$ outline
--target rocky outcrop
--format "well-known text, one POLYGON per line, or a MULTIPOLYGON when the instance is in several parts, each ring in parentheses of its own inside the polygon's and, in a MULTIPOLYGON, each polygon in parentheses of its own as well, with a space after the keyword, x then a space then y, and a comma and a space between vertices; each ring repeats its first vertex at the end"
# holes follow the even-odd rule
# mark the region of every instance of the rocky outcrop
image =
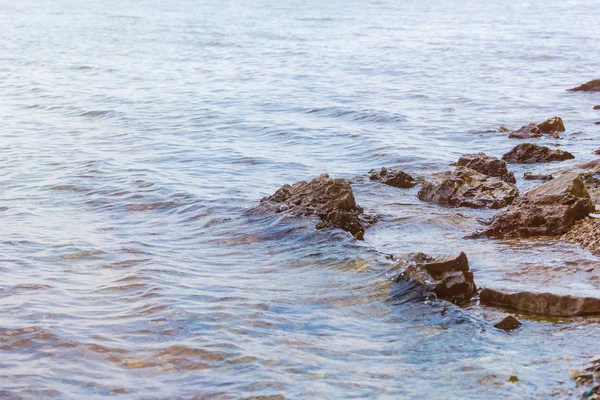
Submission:
POLYGON ((423 201, 435 203, 443 206, 456 207, 485 208, 498 209, 506 206, 512 202, 518 195, 518 189, 498 178, 484 175, 470 168, 459 166, 452 172, 449 171, 433 174, 430 179, 424 182, 418 194, 418 198, 423 201))
POLYGON ((253 213, 268 212, 285 213, 296 216, 313 216, 321 218, 321 223, 317 224, 317 229, 326 228, 338 228, 350 232, 356 239, 362 239, 364 235, 364 228, 359 218, 364 210, 357 205, 350 185, 345 179, 332 179, 325 173, 308 182, 303 181, 292 185, 284 185, 271 196, 262 199, 259 206, 254 209, 253 213))
POLYGON ((474 237, 485 236, 499 238, 541 236, 546 235, 553 236, 565 234, 576 221, 585 217, 595 209, 587 189, 581 178, 579 173, 566 173, 551 181, 535 187, 521 196, 506 210, 496 215, 487 229, 474 237))
POLYGON ((568 90, 570 91, 600 91, 600 79, 596 79, 598 80, 593 80, 571 89, 568 90))
POLYGON ((527 125, 523 126, 518 130, 510 133, 509 138, 522 139, 527 139, 538 138, 545 135, 555 138, 559 138, 559 132, 565 132, 565 127, 562 118, 556 116, 539 124, 531 122, 527 125))
POLYGON ((553 150, 545 146, 529 143, 523 143, 518 145, 502 156, 502 159, 509 163, 514 163, 527 164, 547 162, 558 161, 562 161, 575 158, 570 152, 559 150, 553 150))
POLYGON ((527 291, 511 293, 485 288, 480 292, 480 302, 485 305, 505 307, 540 315, 563 317, 600 314, 600 298, 572 296, 568 295, 560 295, 549 293, 539 293, 527 291))
POLYGON ((463 166, 474 170, 482 174, 493 177, 497 177, 510 184, 516 184, 515 174, 507 170, 506 162, 495 157, 486 155, 485 153, 477 153, 475 154, 465 154, 461 156, 457 163, 458 166, 463 166))
POLYGON ((517 329, 523 324, 514 317, 510 315, 506 317, 501 321, 494 325, 495 328, 507 331, 511 331, 517 329))
POLYGON ((563 235, 561 239, 565 241, 576 245, 589 251, 596 256, 600 256, 600 220, 595 218, 586 218, 577 222, 570 231, 563 235))
POLYGON ((469 270, 468 257, 462 252, 458 255, 435 259, 422 253, 411 254, 404 264, 405 270, 398 277, 391 294, 394 298, 403 302, 419 299, 425 299, 432 296, 456 303, 462 303, 470 300, 477 290, 473 280, 473 274, 469 270))
POLYGON ((402 171, 394 170, 389 170, 385 168, 381 168, 380 172, 375 170, 370 171, 370 179, 376 181, 380 182, 387 185, 396 187, 401 188, 411 188, 415 186, 417 182, 413 177, 406 173, 402 171))
POLYGON ((509 134, 509 138, 521 139, 525 139, 538 138, 542 136, 542 134, 538 127, 536 123, 532 122, 527 125, 522 127, 518 131, 514 131, 509 134))
POLYGON ((552 118, 545 121, 537 126, 542 134, 546 134, 554 137, 558 137, 558 132, 565 132, 565 128, 564 123, 561 117, 556 116, 552 118))
POLYGON ((526 180, 551 181, 550 180, 554 179, 554 176, 550 174, 535 174, 530 172, 526 172, 525 174, 524 172, 523 178, 526 180))

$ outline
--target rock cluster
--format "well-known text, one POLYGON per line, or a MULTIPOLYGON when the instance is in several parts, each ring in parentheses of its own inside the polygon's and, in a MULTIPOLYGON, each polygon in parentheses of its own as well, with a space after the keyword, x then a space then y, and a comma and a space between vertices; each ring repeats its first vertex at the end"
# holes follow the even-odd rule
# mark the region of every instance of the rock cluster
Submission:
POLYGON ((496 215, 491 224, 482 234, 484 236, 502 238, 512 237, 549 236, 561 235, 568 231, 576 221, 586 216, 595 209, 587 189, 581 178, 579 173, 566 173, 553 180, 538 186, 520 196, 508 209, 496 215))
POLYGON ((559 138, 559 132, 565 132, 565 127, 562 118, 556 116, 547 120, 540 124, 538 124, 531 122, 527 125, 523 126, 519 129, 510 133, 509 138, 522 139, 527 139, 538 138, 543 135, 547 135, 554 138, 559 138))
POLYGON ((389 170, 386 168, 381 168, 380 172, 375 170, 370 171, 370 179, 388 185, 400 188, 411 188, 415 186, 417 182, 412 176, 402 171, 394 170, 389 170))
POLYGON ((315 178, 310 182, 299 182, 293 185, 284 185, 271 196, 263 198, 254 212, 283 212, 296 216, 315 216, 321 218, 321 223, 317 224, 317 228, 338 228, 350 232, 356 239, 362 239, 364 235, 364 228, 359 218, 364 210, 356 204, 351 186, 346 180, 330 178, 326 173, 315 178))
POLYGON ((411 254, 404 264, 406 268, 398 277, 391 296, 404 301, 427 298, 435 294, 435 297, 457 303, 463 303, 471 299, 476 292, 476 288, 473 278, 473 274, 469 270, 468 258, 463 251, 459 255, 440 258, 433 258, 422 253, 411 254))
POLYGON ((575 158, 570 152, 559 150, 553 150, 545 146, 529 143, 523 143, 518 145, 502 156, 502 159, 509 163, 531 164, 536 163, 558 161, 562 161, 575 158))
POLYGON ((509 184, 516 184, 516 179, 513 172, 508 171, 507 166, 505 161, 492 156, 489 156, 481 152, 474 154, 465 154, 460 157, 456 165, 466 167, 488 176, 493 177, 497 177, 509 184))
POLYGON ((480 173, 470 168, 460 166, 454 171, 449 171, 432 174, 430 178, 424 182, 418 194, 418 198, 423 201, 435 203, 445 206, 454 207, 487 208, 494 209, 506 207, 518 196, 518 191, 515 187, 496 177, 491 177, 480 173))

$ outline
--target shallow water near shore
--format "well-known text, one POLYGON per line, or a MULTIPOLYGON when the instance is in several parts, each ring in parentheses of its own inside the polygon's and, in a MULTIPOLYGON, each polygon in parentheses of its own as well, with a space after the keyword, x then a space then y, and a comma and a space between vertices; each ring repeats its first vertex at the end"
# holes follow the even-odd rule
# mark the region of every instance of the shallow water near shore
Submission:
POLYGON ((592 151, 600 147, 599 94, 565 91, 598 76, 600 30, 597 1, 532 1, 525 3, 435 1, 309 2, 133 1, 80 2, 61 0, 16 3, 0 0, 0 172, 0 348, 0 397, 7 398, 201 398, 232 399, 274 394, 290 398, 540 398, 580 396, 566 373, 598 352, 600 320, 592 318, 545 320, 519 316, 525 326, 510 334, 492 328, 504 311, 471 304, 462 308, 443 302, 396 304, 389 297, 394 263, 387 255, 421 251, 435 256, 466 251, 478 286, 600 295, 600 261, 586 251, 552 240, 504 241, 464 239, 495 212, 444 208, 417 200, 417 188, 402 190, 370 182, 366 174, 371 168, 398 167, 418 177, 446 169, 464 153, 482 151, 499 157, 520 142, 496 131, 501 124, 512 129, 559 114, 567 127, 562 139, 541 139, 536 142, 572 152, 574 161, 530 166, 512 166, 522 191, 536 183, 521 180, 524 172, 551 172, 594 158, 592 151), (365 241, 355 241, 345 232, 314 229, 315 221, 246 215, 246 211, 283 184, 311 179, 322 172, 351 180, 358 204, 368 213, 382 215, 381 221, 366 231, 365 241))

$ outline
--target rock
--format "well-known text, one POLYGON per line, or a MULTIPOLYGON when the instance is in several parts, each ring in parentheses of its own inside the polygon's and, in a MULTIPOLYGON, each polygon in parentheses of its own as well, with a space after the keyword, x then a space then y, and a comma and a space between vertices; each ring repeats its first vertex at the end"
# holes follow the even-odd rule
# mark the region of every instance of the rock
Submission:
POLYGON ((568 90, 570 91, 600 91, 600 79, 596 79, 598 80, 593 80, 571 89, 568 90))
POLYGON ((510 184, 516 184, 514 173, 508 171, 505 161, 492 156, 488 156, 484 153, 479 153, 475 154, 463 154, 458 161, 457 165, 470 168, 482 174, 494 177, 497 177, 510 184))
POLYGON ((504 207, 511 203, 518 195, 518 190, 513 186, 505 182, 498 178, 484 175, 470 168, 459 166, 452 172, 444 172, 432 174, 430 180, 425 180, 418 194, 418 198, 422 201, 436 203, 443 206, 456 207, 487 208, 496 209, 504 207))
POLYGON ((462 303, 470 300, 477 290, 473 280, 473 274, 469 270, 468 259, 465 253, 461 252, 458 256, 451 256, 435 259, 422 253, 411 254, 404 264, 407 268, 398 277, 392 293, 394 298, 406 301, 413 300, 417 298, 427 298, 433 294, 438 298, 457 303, 462 303))
POLYGON ((499 329, 507 331, 511 331, 518 328, 523 324, 514 317, 510 315, 506 317, 501 321, 494 325, 497 329, 499 329))
POLYGON ((525 174, 524 172, 523 178, 526 180, 534 180, 549 181, 555 178, 554 177, 554 176, 550 174, 535 174, 530 172, 526 172, 525 174))
POLYGON ((513 293, 509 293, 488 288, 484 288, 480 294, 480 302, 485 305, 505 307, 541 315, 561 317, 568 317, 586 315, 600 314, 600 298, 584 297, 546 293, 539 293, 526 291, 513 293))
POLYGON ((499 127, 498 130, 500 132, 509 132, 509 129, 503 125, 499 127))
POLYGON ((526 164, 566 160, 575 158, 570 152, 559 150, 553 150, 545 146, 529 143, 523 143, 518 145, 502 156, 502 159, 510 163, 517 163, 526 164))
POLYGON ((600 256, 600 220, 593 218, 586 218, 579 221, 573 226, 571 230, 562 236, 561 240, 577 245, 580 247, 589 251, 596 256, 600 256))
POLYGON ((542 123, 537 125, 537 126, 542 134, 547 134, 555 138, 559 138, 558 132, 565 132, 565 127, 562 118, 556 116, 550 119, 549 119, 542 123))
POLYGON ((600 110, 600 105, 597 105, 592 108, 595 110, 600 110))
POLYGON ((509 138, 524 139, 528 139, 541 137, 542 133, 538 127, 538 125, 532 122, 527 125, 522 127, 518 130, 510 133, 509 138))
POLYGON ((595 125, 600 125, 600 121, 596 121, 598 122, 595 122, 595 125))
POLYGON ((284 185, 271 196, 262 199, 259 206, 252 212, 283 212, 296 216, 315 216, 320 218, 322 222, 317 225, 317 229, 328 228, 338 228, 349 232, 357 239, 362 239, 364 235, 364 228, 359 219, 364 210, 357 205, 350 185, 345 179, 332 179, 325 173, 315 178, 309 183, 303 181, 292 185, 284 185))
POLYGON ((370 171, 370 179, 392 186, 400 188, 410 188, 414 187, 417 183, 415 179, 411 176, 402 171, 390 170, 385 168, 381 168, 379 172, 375 170, 370 171))
POLYGON ((581 173, 564 173, 553 180, 537 186, 521 196, 506 210, 496 215, 488 229, 472 237, 486 236, 499 238, 541 236, 545 235, 552 236, 561 235, 568 231, 576 221, 585 217, 595 209, 587 189, 581 178, 581 173))

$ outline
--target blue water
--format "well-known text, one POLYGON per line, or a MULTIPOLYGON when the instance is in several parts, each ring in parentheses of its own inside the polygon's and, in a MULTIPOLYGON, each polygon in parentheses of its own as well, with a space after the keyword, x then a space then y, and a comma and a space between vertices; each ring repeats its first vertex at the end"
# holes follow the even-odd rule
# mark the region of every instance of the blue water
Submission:
POLYGON ((463 239, 494 212, 443 208, 418 201, 415 189, 401 190, 370 182, 366 174, 371 168, 398 167, 418 177, 448 168, 462 153, 482 151, 499 157, 518 143, 496 130, 502 124, 512 129, 559 114, 568 128, 562 139, 543 139, 538 142, 573 152, 576 161, 547 165, 511 167, 519 178, 526 171, 552 172, 595 157, 591 152, 600 147, 600 113, 591 108, 600 103, 600 94, 565 91, 598 76, 600 33, 598 1, 391 1, 140 1, 0 0, 0 398, 94 398, 109 396, 140 399, 231 399, 280 395, 286 398, 562 398, 580 395, 566 373, 597 353, 600 331, 597 319, 546 321, 522 318, 522 329, 509 335, 492 327, 506 312, 472 304, 463 308, 438 302, 395 305, 389 298, 393 265, 387 254, 421 251, 434 255, 467 252, 477 285, 600 295, 600 263, 590 253, 555 241, 502 242, 463 239), (369 213, 384 216, 358 243, 342 231, 314 230, 315 221, 246 216, 245 212, 282 185, 323 174, 350 179, 358 202, 369 213))

